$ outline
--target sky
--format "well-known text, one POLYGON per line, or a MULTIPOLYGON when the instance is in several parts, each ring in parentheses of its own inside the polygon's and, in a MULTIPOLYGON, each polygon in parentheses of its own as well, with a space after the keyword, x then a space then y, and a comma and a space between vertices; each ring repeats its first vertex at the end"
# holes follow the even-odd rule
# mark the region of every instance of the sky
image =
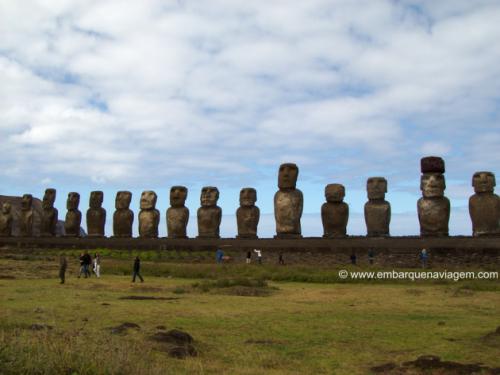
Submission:
POLYGON ((273 202, 279 165, 290 161, 300 166, 297 187, 304 193, 303 235, 322 235, 320 212, 327 183, 343 183, 350 212, 348 235, 366 235, 363 213, 368 176, 385 176, 389 182, 386 198, 392 205, 391 233, 398 236, 419 234, 416 203, 419 198, 420 158, 431 155, 443 157, 446 163, 446 195, 451 201, 450 234, 472 234, 468 206, 473 172, 485 170, 498 174, 500 162, 500 1, 417 0, 254 0, 168 1, 60 0, 18 1, 0 0, 0 195, 32 194, 40 199, 46 187, 56 188, 60 220, 65 217, 67 192, 81 193, 80 211, 87 211, 90 191, 104 190, 104 206, 108 213, 107 232, 110 236, 116 191, 133 191, 132 209, 136 212, 135 233, 141 191, 156 190, 161 217, 160 236, 166 235, 165 211, 168 207, 170 186, 183 185, 189 188, 187 204, 191 214, 187 235, 196 236, 196 216, 202 186, 218 186, 223 216, 220 235, 231 238, 237 233, 235 214, 241 187, 256 187, 261 216, 258 235, 269 238, 275 233, 273 202))

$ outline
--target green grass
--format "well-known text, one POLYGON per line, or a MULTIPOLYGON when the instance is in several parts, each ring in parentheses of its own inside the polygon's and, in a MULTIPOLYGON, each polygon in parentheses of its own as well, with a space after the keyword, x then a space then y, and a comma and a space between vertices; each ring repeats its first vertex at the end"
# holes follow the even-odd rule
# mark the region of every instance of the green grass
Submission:
POLYGON ((392 361, 399 363, 412 360, 423 354, 435 354, 443 359, 465 363, 481 362, 491 367, 500 367, 498 341, 486 341, 482 338, 499 326, 500 297, 498 281, 430 282, 339 282, 337 270, 290 267, 247 265, 178 264, 144 261, 143 266, 145 283, 130 283, 130 259, 104 260, 101 279, 76 279, 76 259, 71 260, 66 285, 58 284, 56 259, 48 257, 43 259, 0 259, 0 374, 53 374, 368 374, 370 367, 392 361), (147 339, 158 331, 157 326, 185 330, 194 337, 199 356, 183 360, 168 358, 164 345, 147 339), (141 328, 115 336, 109 328, 126 322, 137 323, 141 328), (167 298, 156 300, 128 300, 119 298, 132 295, 167 298), (29 328, 36 323, 54 327, 35 331, 29 328), (265 292, 261 294, 244 293, 256 290, 265 292))

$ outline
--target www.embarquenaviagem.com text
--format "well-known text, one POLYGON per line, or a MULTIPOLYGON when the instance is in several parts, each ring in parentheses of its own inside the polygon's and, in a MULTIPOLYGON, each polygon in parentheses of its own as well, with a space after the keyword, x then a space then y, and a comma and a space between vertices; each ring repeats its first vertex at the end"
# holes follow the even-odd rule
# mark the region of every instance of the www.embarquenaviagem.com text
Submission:
POLYGON ((347 280, 379 279, 382 280, 408 280, 412 281, 421 280, 451 280, 455 281, 464 280, 482 280, 499 279, 499 272, 493 271, 480 271, 476 272, 468 271, 449 271, 445 270, 441 271, 398 271, 394 270, 390 271, 356 271, 340 270, 338 274, 340 279, 347 280))

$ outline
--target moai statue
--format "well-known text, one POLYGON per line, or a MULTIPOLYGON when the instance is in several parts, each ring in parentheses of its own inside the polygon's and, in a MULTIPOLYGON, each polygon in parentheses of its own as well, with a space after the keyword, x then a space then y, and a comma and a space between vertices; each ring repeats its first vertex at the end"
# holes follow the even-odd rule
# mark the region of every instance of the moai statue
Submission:
POLYGON ((33 234, 33 217, 32 198, 32 194, 24 194, 21 201, 21 209, 19 221, 20 226, 20 236, 27 237, 31 237, 33 234))
POLYGON ((274 198, 274 209, 276 225, 276 230, 277 234, 274 238, 301 238, 301 219, 303 208, 303 194, 299 189, 295 189, 299 171, 296 164, 290 163, 285 163, 279 166, 278 183, 279 191, 276 192, 274 198))
POLYGON ((187 238, 187 230, 186 230, 189 218, 189 209, 184 205, 187 198, 188 191, 186 187, 182 186, 173 186, 170 191, 170 203, 171 207, 168 208, 166 213, 167 221, 167 234, 168 238, 187 238))
POLYGON ((322 205, 321 212, 324 233, 323 237, 327 238, 342 237, 346 236, 346 231, 349 215, 349 206, 343 200, 345 196, 345 187, 340 184, 328 184, 325 188, 325 197, 327 202, 322 205))
POLYGON ((76 237, 80 237, 80 229, 82 216, 80 211, 78 209, 80 201, 80 197, 79 193, 75 192, 69 192, 67 200, 67 212, 64 225, 65 231, 66 236, 76 237))
POLYGON ((449 231, 448 227, 450 214, 450 201, 443 195, 446 188, 445 179, 443 174, 445 171, 445 164, 443 158, 430 156, 421 159, 421 171, 422 173, 420 187, 423 197, 418 200, 417 206, 420 225, 420 232, 421 236, 448 236, 449 231))
POLYGON ((132 237, 132 228, 134 217, 133 211, 129 209, 130 203, 131 203, 132 193, 128 191, 119 191, 116 195, 115 202, 115 206, 116 210, 113 216, 113 235, 116 237, 132 237))
POLYGON ((158 238, 158 228, 160 219, 160 215, 159 211, 155 208, 157 200, 157 194, 153 191, 144 191, 141 196, 140 205, 141 210, 139 214, 139 236, 143 238, 158 238))
POLYGON ((201 207, 197 210, 198 232, 198 238, 220 238, 220 225, 222 217, 222 209, 217 204, 219 197, 219 190, 215 187, 203 187, 201 193, 200 202, 201 200, 201 207))
POLYGON ((238 234, 236 238, 257 238, 257 228, 260 217, 260 210, 255 204, 257 197, 257 191, 253 188, 243 188, 240 192, 240 207, 236 210, 238 234))
POLYGON ((382 177, 370 177, 367 181, 367 191, 369 200, 364 207, 364 213, 368 236, 389 236, 389 226, 391 218, 391 207, 389 202, 385 201, 385 194, 387 191, 387 180, 382 177))
POLYGON ((13 217, 11 213, 11 204, 6 202, 2 205, 2 211, 0 215, 0 236, 3 237, 8 237, 12 236, 13 217))
POLYGON ((470 197, 469 202, 469 211, 472 222, 473 234, 475 236, 494 235, 500 235, 500 199, 498 195, 494 194, 494 187, 496 186, 495 175, 491 172, 477 172, 473 174, 472 185, 474 188, 475 194, 470 197))
POLYGON ((102 208, 103 198, 103 191, 92 191, 90 195, 89 203, 89 207, 90 207, 87 211, 86 216, 88 236, 93 237, 103 237, 105 233, 106 210, 102 208))
POLYGON ((41 224, 40 235, 44 237, 50 237, 56 235, 56 228, 58 220, 58 210, 54 206, 55 201, 56 197, 56 189, 49 188, 45 190, 42 202, 42 211, 41 224))

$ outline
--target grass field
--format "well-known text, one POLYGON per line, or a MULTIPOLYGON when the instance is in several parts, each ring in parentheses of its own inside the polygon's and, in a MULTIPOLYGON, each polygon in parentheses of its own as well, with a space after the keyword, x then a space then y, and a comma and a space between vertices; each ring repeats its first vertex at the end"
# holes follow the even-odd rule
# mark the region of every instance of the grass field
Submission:
MULTIPOLYGON (((500 334, 493 334, 500 324, 500 287, 498 281, 430 282, 338 282, 338 270, 250 265, 179 264, 156 262, 143 262, 145 282, 132 284, 130 280, 130 259, 110 259, 104 262, 102 278, 77 279, 75 266, 69 267, 66 285, 57 284, 57 258, 25 256, 0 258, 0 374, 55 374, 370 374, 374 366, 393 362, 398 365, 424 355, 437 355, 443 360, 468 364, 480 362, 491 368, 500 367, 500 334), (173 344, 151 340, 152 335, 177 328, 192 335, 197 356, 180 359, 171 358, 168 353, 173 344), (122 330, 110 329, 125 323, 134 323, 139 327, 122 330), (122 299, 130 297, 155 299, 122 299)), ((453 374, 458 370, 431 369, 427 372, 408 366, 405 373, 453 374)), ((396 369, 382 373, 404 373, 396 369)))

